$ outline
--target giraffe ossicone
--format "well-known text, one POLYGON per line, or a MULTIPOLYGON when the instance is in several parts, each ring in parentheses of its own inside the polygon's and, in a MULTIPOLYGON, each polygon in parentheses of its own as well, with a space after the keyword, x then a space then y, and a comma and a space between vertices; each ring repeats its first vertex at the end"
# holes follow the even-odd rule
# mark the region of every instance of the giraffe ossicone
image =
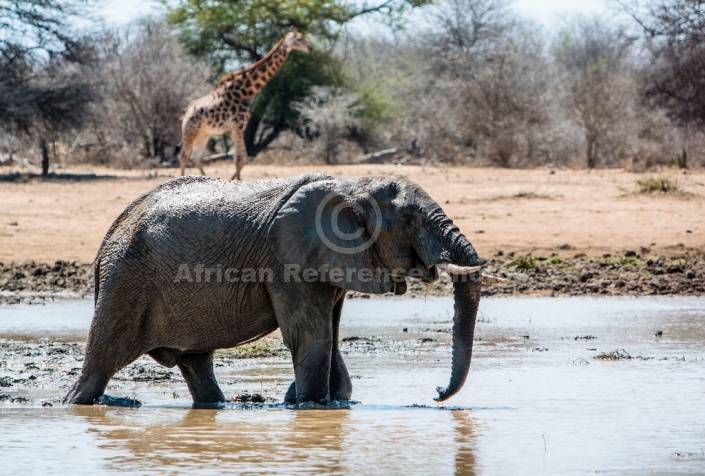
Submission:
POLYGON ((300 32, 293 30, 286 35, 260 60, 246 68, 225 74, 219 79, 214 90, 205 96, 194 100, 187 106, 182 122, 182 146, 179 156, 182 177, 190 158, 204 176, 203 161, 208 141, 214 135, 229 134, 233 142, 233 157, 236 169, 230 180, 241 178, 240 173, 248 159, 244 138, 244 132, 250 117, 248 102, 274 75, 284 62, 291 51, 298 50, 312 53, 312 47, 300 32))

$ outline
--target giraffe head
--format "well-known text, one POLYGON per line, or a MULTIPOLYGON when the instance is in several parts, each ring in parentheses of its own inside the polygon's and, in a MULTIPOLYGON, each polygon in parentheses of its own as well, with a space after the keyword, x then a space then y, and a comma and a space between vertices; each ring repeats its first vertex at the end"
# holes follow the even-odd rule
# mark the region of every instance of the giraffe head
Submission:
POLYGON ((289 50, 298 50, 306 52, 310 54, 313 50, 310 44, 305 38, 303 34, 294 29, 291 30, 286 36, 282 45, 289 50))

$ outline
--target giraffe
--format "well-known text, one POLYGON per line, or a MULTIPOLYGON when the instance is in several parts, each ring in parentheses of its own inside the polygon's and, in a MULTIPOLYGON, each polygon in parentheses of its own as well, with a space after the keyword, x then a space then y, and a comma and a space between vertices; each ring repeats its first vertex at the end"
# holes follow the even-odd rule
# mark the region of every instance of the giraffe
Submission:
POLYGON ((312 48, 303 35, 295 29, 286 35, 261 59, 247 68, 225 74, 220 78, 212 92, 191 102, 186 108, 182 122, 182 147, 179 157, 182 177, 185 173, 186 166, 193 153, 193 162, 203 176, 205 174, 202 163, 208 139, 214 135, 229 134, 233 142, 234 152, 235 171, 231 178, 241 180, 240 171, 247 162, 247 154, 244 139, 244 131, 250 117, 248 102, 273 76, 284 62, 291 51, 298 50, 312 53, 312 48))

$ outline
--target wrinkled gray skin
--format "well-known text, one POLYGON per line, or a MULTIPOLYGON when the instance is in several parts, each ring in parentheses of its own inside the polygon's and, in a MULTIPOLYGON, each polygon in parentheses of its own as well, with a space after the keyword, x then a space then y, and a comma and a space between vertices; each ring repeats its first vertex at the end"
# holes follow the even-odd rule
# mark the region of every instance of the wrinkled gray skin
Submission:
MULTIPOLYGON (((234 182, 202 177, 185 177, 166 182, 136 200, 119 216, 105 237, 96 259, 95 309, 81 374, 64 401, 76 404, 91 404, 100 397, 114 374, 146 353, 166 367, 179 366, 196 405, 222 402, 224 398, 213 373, 213 350, 249 343, 280 328, 284 342, 292 353, 295 378, 284 400, 295 403, 351 399, 352 383, 338 347, 338 327, 346 291, 403 294, 412 269, 419 278, 429 281, 438 278, 436 264, 444 262, 467 266, 480 264, 475 249, 434 201, 417 185, 402 178, 335 178, 319 174, 307 174, 292 178, 251 182, 234 182), (323 273, 310 282, 294 282, 284 265, 318 269, 327 264, 329 268, 394 270, 394 279, 371 279, 355 274, 337 283, 335 276, 323 273), (197 275, 198 264, 205 267, 271 269, 273 278, 264 282, 228 282, 224 277, 197 275), (377 229, 380 233, 369 248, 349 255, 349 249, 365 242, 377 229), (178 271, 186 263, 192 283, 178 271), (319 237, 322 232, 331 241, 327 244, 319 237)), ((456 277, 452 372, 449 387, 439 390, 439 402, 450 397, 462 387, 470 366, 475 321, 480 295, 480 280, 456 277)))

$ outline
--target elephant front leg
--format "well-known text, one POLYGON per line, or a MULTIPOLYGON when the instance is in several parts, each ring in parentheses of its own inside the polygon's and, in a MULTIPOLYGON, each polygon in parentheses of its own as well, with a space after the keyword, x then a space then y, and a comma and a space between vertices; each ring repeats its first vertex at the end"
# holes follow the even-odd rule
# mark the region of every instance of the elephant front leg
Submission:
POLYGON ((331 368, 330 388, 331 400, 346 401, 350 400, 352 393, 352 382, 340 352, 338 349, 336 343, 336 347, 333 352, 333 356, 331 368))
MULTIPOLYGON (((352 383, 338 346, 339 330, 338 332, 344 299, 344 294, 337 301, 332 311, 332 318, 331 325, 324 328, 326 332, 331 331, 330 340, 327 335, 322 337, 331 344, 325 347, 329 352, 330 362, 328 382, 328 399, 336 401, 346 401, 350 399, 352 394, 352 383)), ((285 396, 284 402, 292 404, 303 401, 298 399, 297 385, 298 377, 298 373, 297 378, 290 386, 285 396)))
POLYGON ((345 401, 350 400, 352 393, 352 383, 338 346, 339 346, 339 328, 345 296, 344 293, 339 299, 333 310, 333 342, 330 383, 330 387, 331 399, 339 401, 345 401))
POLYGON ((304 347, 292 351, 294 362, 294 366, 296 393, 296 403, 311 402, 326 404, 330 401, 330 387, 331 361, 330 357, 331 342, 328 338, 307 343, 304 347))
MULTIPOLYGON (((336 348, 333 352, 333 358, 331 362, 331 369, 329 383, 329 387, 330 399, 336 401, 346 401, 350 400, 352 393, 352 383, 346 367, 339 350, 336 348)), ((284 400, 287 403, 293 404, 297 403, 297 396, 296 381, 293 381, 287 391, 284 400)))
POLYGON ((293 322, 281 326, 282 335, 285 345, 291 350, 294 368, 295 381, 289 389, 285 398, 285 402, 292 403, 314 402, 324 404, 330 401, 330 387, 332 340, 332 327, 330 319, 316 319, 311 316, 304 322, 293 322))

